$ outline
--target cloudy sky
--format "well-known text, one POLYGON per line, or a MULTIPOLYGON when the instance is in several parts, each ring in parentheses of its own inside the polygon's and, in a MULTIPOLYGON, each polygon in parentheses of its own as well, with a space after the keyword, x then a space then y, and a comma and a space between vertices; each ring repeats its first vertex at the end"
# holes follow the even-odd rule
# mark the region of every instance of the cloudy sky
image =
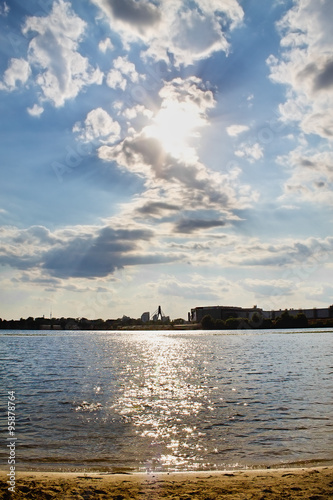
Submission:
POLYGON ((191 307, 206 305, 257 306, 267 309, 325 307, 333 303, 332 216, 333 140, 333 1, 327 0, 103 0, 0 0, 1 195, 0 200, 0 317, 7 319, 46 315, 92 318, 139 317, 145 311, 154 312, 160 304, 164 312, 173 318, 186 316, 191 307))

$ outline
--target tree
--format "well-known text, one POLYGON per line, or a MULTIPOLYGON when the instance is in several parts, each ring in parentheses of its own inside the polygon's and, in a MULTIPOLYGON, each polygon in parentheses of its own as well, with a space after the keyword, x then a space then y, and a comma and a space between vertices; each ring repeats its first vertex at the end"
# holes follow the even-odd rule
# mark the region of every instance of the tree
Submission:
POLYGON ((258 329, 262 327, 263 321, 263 316, 258 314, 256 311, 252 316, 251 319, 250 324, 251 328, 258 329))
POLYGON ((304 313, 298 313, 296 316, 295 320, 294 322, 296 327, 300 328, 304 328, 308 327, 308 320, 304 313))
POLYGON ((281 317, 277 318, 276 323, 276 327, 279 328, 291 328, 295 326, 294 317, 290 316, 287 310, 286 310, 282 313, 281 317))
POLYGON ((214 329, 215 323, 213 319, 210 315, 206 315, 202 318, 201 322, 202 328, 206 330, 214 329))
POLYGON ((225 329, 226 325, 225 326, 225 321, 224 321, 221 319, 217 319, 215 322, 215 329, 220 330, 221 330, 225 329))
POLYGON ((227 329, 238 329, 239 325, 239 319, 237 318, 233 318, 231 317, 227 319, 225 323, 227 329))

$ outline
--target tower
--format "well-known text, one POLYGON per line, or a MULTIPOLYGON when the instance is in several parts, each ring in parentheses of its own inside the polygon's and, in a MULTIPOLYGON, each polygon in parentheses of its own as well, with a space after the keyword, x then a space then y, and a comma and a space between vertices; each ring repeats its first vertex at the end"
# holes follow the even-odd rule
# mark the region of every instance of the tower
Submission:
POLYGON ((160 304, 157 309, 153 314, 152 317, 153 321, 165 321, 167 319, 163 311, 162 310, 160 304))

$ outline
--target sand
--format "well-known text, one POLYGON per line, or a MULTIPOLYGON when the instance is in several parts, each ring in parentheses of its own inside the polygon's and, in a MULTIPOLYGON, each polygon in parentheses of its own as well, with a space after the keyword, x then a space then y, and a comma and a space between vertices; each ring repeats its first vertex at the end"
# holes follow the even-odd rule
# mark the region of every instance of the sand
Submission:
POLYGON ((319 500, 333 499, 333 466, 307 468, 294 468, 234 471, 230 472, 155 473, 143 474, 73 473, 43 472, 16 472, 16 482, 15 493, 8 492, 7 475, 8 471, 0 471, 0 499, 24 499, 49 500, 53 499, 70 500, 100 500, 104 499, 125 500, 157 500, 161 499, 180 500, 251 500, 269 500, 296 499, 319 500))

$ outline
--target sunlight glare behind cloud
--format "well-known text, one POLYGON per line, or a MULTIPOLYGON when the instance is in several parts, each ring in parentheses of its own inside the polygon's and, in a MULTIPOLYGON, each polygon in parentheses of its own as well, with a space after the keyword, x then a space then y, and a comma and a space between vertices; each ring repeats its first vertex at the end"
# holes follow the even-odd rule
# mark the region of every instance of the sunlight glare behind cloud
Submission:
POLYGON ((160 109, 153 120, 153 124, 145 128, 144 132, 146 136, 156 138, 162 145, 165 151, 174 157, 180 159, 187 159, 192 150, 188 146, 188 140, 195 135, 195 129, 205 124, 204 120, 198 115, 195 109, 189 109, 187 105, 171 102, 167 106, 160 109))

